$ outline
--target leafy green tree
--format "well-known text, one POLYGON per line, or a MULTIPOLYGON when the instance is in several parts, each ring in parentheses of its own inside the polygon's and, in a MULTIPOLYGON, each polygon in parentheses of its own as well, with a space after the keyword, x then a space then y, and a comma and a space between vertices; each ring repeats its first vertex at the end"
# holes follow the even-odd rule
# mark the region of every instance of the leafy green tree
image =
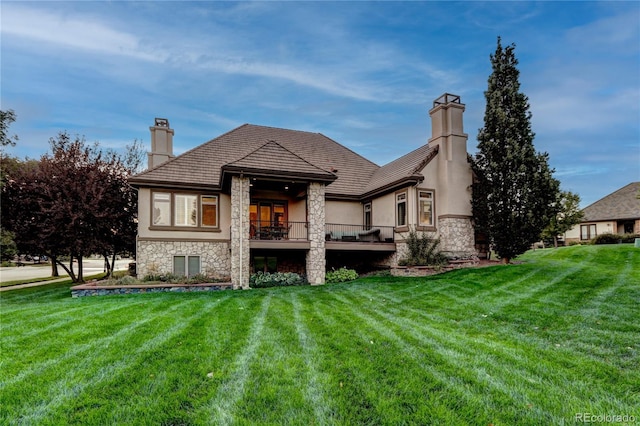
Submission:
POLYGON ((554 243, 554 247, 558 248, 558 235, 563 234, 572 228, 581 221, 584 216, 583 211, 579 208, 580 200, 579 195, 568 191, 561 191, 557 205, 557 211, 556 215, 551 217, 549 224, 543 229, 542 237, 545 238, 553 239, 554 243))
POLYGON ((476 175, 472 203, 477 230, 485 234, 504 263, 509 263, 511 259, 529 249, 532 243, 539 240, 542 231, 556 212, 554 202, 558 199, 559 183, 553 176, 553 171, 548 164, 548 154, 535 152, 533 143, 535 135, 531 127, 531 114, 527 96, 520 92, 518 62, 514 54, 515 44, 503 48, 499 37, 496 50, 490 57, 493 72, 488 78, 488 88, 485 92, 486 106, 483 128, 478 131, 478 152, 472 166, 476 175))
POLYGON ((14 241, 14 234, 1 228, 0 229, 0 259, 3 261, 10 261, 18 254, 17 247, 14 241))
POLYGON ((13 110, 9 109, 10 110, 0 110, 0 147, 11 146, 15 146, 15 144, 18 139, 18 135, 8 136, 8 130, 9 126, 16 120, 16 115, 13 110))

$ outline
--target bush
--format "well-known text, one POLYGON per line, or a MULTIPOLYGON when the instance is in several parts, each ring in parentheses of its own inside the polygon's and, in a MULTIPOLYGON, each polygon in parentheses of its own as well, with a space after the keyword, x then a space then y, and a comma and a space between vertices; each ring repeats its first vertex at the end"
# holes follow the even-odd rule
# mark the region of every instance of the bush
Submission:
POLYGON ((446 256, 440 252, 439 248, 440 240, 437 238, 431 238, 426 234, 418 235, 415 229, 411 229, 406 239, 408 250, 407 256, 398 262, 400 266, 437 266, 446 264, 447 260, 446 256))
POLYGON ((306 280, 303 277, 296 273, 288 272, 284 273, 280 272, 271 273, 259 272, 250 276, 250 288, 263 288, 281 286, 298 286, 307 284, 306 280))
POLYGON ((117 285, 130 285, 137 284, 138 280, 136 278, 127 275, 117 279, 116 282, 117 285))
POLYGON ((624 243, 634 243, 636 238, 640 238, 640 234, 628 233, 621 235, 621 242, 624 243))
POLYGON ((333 269, 327 272, 325 278, 325 283, 337 283, 355 280, 359 277, 356 271, 352 269, 347 269, 345 266, 337 270, 333 269))
POLYGON ((597 245, 601 244, 617 244, 621 242, 622 240, 622 236, 617 234, 608 233, 604 233, 595 237, 592 241, 594 242, 592 243, 597 245))

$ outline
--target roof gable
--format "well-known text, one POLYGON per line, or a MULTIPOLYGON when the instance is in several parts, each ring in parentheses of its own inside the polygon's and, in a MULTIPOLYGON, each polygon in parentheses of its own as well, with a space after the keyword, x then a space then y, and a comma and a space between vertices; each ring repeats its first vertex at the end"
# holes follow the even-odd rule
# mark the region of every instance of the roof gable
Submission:
POLYGON ((222 170, 226 172, 232 172, 249 173, 254 175, 286 177, 295 178, 307 178, 311 180, 331 181, 335 180, 338 176, 312 164, 306 160, 295 154, 274 141, 269 141, 254 151, 242 158, 223 166, 222 170))
POLYGON ((414 181, 422 181, 423 177, 420 173, 423 168, 436 156, 439 150, 439 146, 431 147, 426 144, 378 169, 365 189, 364 194, 374 193, 381 189, 392 186, 396 183, 400 184, 405 182, 414 181))
POLYGON ((583 209, 584 215, 583 222, 610 220, 633 219, 640 219, 640 201, 637 197, 640 190, 640 182, 633 182, 604 197, 583 209))

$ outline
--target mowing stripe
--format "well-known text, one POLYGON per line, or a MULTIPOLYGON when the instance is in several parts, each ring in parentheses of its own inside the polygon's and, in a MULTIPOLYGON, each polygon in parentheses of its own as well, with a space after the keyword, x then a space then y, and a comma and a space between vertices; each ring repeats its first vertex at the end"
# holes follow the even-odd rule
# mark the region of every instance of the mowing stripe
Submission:
POLYGON ((627 260, 622 269, 618 271, 616 279, 608 286, 600 290, 586 305, 583 309, 592 312, 596 312, 597 315, 600 311, 600 307, 604 304, 606 300, 610 299, 611 295, 620 289, 620 288, 628 283, 628 278, 633 270, 632 254, 630 251, 627 255, 627 260))
POLYGON ((29 377, 40 373, 57 364, 63 363, 70 359, 87 352, 92 353, 99 353, 100 348, 109 346, 111 342, 117 341, 131 334, 137 329, 143 325, 152 321, 159 317, 164 316, 168 313, 176 311, 191 301, 185 301, 179 304, 173 305, 167 309, 153 316, 146 316, 144 319, 131 323, 114 334, 93 340, 84 344, 76 345, 71 350, 67 351, 64 355, 33 364, 30 369, 25 369, 15 376, 0 382, 0 391, 5 387, 24 380, 29 377))
MULTIPOLYGON (((84 320, 78 317, 68 316, 72 313, 77 314, 84 310, 95 309, 95 306, 84 306, 63 311, 58 314, 53 314, 45 316, 48 326, 40 327, 11 318, 14 326, 8 329, 3 326, 3 333, 2 340, 4 344, 23 341, 30 338, 43 334, 47 334, 52 331, 61 328, 66 328, 75 323, 80 323, 84 320), (15 328, 31 328, 30 332, 7 336, 7 332, 11 332, 15 328), (63 316, 67 317, 65 320, 52 321, 52 317, 58 316, 63 316)), ((92 311, 91 314, 92 319, 96 319, 101 318, 107 315, 120 310, 127 309, 143 304, 142 302, 131 304, 126 304, 118 303, 107 309, 102 309, 98 312, 92 311)))
POLYGON ((299 344, 302 350, 302 356, 307 368, 307 385, 305 389, 305 396, 313 408, 316 422, 321 425, 328 424, 333 404, 318 378, 319 372, 313 355, 320 353, 313 338, 309 334, 308 328, 304 325, 302 316, 300 312, 300 301, 294 292, 291 296, 291 302, 293 306, 293 320, 298 338, 299 344))
MULTIPOLYGON (((200 310, 195 314, 185 318, 181 318, 176 324, 149 339, 133 350, 127 358, 102 367, 91 377, 85 377, 81 382, 74 376, 75 370, 69 372, 66 376, 50 386, 51 393, 55 392, 49 400, 28 408, 18 419, 19 423, 39 422, 46 418, 47 414, 54 409, 59 407, 68 400, 76 397, 90 387, 107 379, 111 379, 123 373, 138 361, 143 359, 147 353, 156 349, 164 344, 184 330, 191 323, 208 314, 208 310, 230 296, 207 303, 205 309, 200 310)), ((193 299, 180 304, 193 303, 193 299)))
POLYGON ((269 307, 272 295, 268 293, 262 301, 260 313, 255 317, 249 333, 246 344, 236 357, 233 363, 234 367, 231 377, 221 384, 214 399, 210 401, 204 408, 208 423, 219 425, 222 424, 227 425, 233 423, 234 419, 234 412, 238 401, 242 398, 245 385, 250 374, 250 364, 261 342, 262 332, 265 320, 269 307))
MULTIPOLYGON (((502 301, 498 303, 491 303, 486 306, 493 312, 497 312, 508 306, 522 305, 526 300, 531 299, 538 295, 541 295, 551 287, 561 282, 568 277, 574 275, 583 270, 587 267, 587 263, 589 259, 584 259, 583 261, 573 267, 568 269, 562 273, 554 274, 552 279, 541 285, 525 287, 523 290, 508 298, 502 298, 502 301)), ((523 283, 525 280, 518 279, 517 283, 523 283)), ((506 286, 512 287, 512 285, 502 286, 502 288, 508 287, 506 286)))
MULTIPOLYGON (((434 359, 422 348, 426 346, 441 356, 438 361, 449 366, 451 370, 459 369, 460 363, 467 364, 477 360, 474 353, 465 354, 455 349, 450 346, 451 339, 441 334, 438 342, 419 333, 406 322, 400 326, 396 324, 399 320, 391 315, 387 314, 385 319, 391 324, 384 324, 372 316, 360 311, 356 305, 348 299, 336 294, 331 294, 336 300, 349 306, 352 313, 360 318, 380 335, 392 342, 411 357, 421 369, 434 378, 463 397, 469 402, 475 400, 475 392, 466 386, 462 378, 430 367, 434 365, 434 359), (403 337, 397 334, 391 327, 392 325, 410 335, 421 344, 418 346, 409 342, 403 337), (447 344, 442 346, 440 342, 447 344)), ((519 401, 522 406, 531 400, 527 395, 523 394, 521 390, 494 377, 487 373, 485 369, 475 366, 472 371, 476 378, 476 383, 482 387, 489 387, 512 400, 519 401)), ((542 410, 539 414, 549 418, 554 418, 553 413, 542 410)), ((377 315, 384 316, 379 311, 375 311, 377 315)))

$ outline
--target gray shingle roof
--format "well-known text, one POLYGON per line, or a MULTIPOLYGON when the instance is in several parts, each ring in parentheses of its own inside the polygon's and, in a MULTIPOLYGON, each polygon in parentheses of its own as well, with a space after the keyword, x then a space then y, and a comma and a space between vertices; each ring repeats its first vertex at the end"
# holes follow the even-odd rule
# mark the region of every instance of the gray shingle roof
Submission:
POLYGON ((222 171, 238 171, 244 168, 266 174, 270 171, 283 171, 287 173, 310 176, 326 181, 335 180, 327 185, 326 196, 347 197, 358 197, 391 187, 396 183, 421 180, 420 170, 437 154, 438 150, 425 145, 383 167, 379 166, 320 133, 316 133, 245 124, 176 157, 154 168, 141 173, 131 178, 131 184, 138 186, 148 185, 167 186, 222 188, 222 171))
MULTIPOLYGON (((379 166, 320 133, 316 133, 245 124, 176 157, 154 168, 134 176, 130 181, 135 185, 164 185, 221 187, 221 170, 223 166, 243 159, 272 140, 291 153, 310 164, 314 170, 320 169, 327 173, 337 175, 338 179, 326 187, 326 193, 347 196, 359 196, 379 166)), ((263 167, 273 165, 263 162, 263 167)))
POLYGON ((423 145, 415 150, 393 161, 378 169, 373 175, 369 183, 365 188, 364 193, 370 193, 399 181, 408 179, 423 180, 420 171, 438 154, 438 146, 432 147, 428 145, 423 145))
POLYGON ((636 198, 640 188, 640 182, 633 182, 604 197, 583 209, 584 215, 583 222, 610 220, 640 219, 640 199, 636 198))

